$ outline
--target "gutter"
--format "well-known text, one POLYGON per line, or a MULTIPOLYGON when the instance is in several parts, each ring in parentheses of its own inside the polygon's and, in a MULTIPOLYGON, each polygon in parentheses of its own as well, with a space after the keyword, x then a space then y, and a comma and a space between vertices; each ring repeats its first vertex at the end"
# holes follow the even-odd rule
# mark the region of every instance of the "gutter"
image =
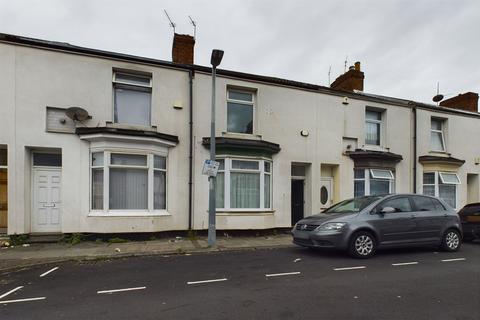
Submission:
POLYGON ((193 212, 193 86, 194 70, 193 68, 189 70, 189 177, 188 186, 189 200, 188 209, 188 230, 192 230, 193 212))
POLYGON ((414 121, 413 128, 413 193, 416 194, 417 192, 417 108, 415 105, 412 107, 413 119, 413 123, 414 121))

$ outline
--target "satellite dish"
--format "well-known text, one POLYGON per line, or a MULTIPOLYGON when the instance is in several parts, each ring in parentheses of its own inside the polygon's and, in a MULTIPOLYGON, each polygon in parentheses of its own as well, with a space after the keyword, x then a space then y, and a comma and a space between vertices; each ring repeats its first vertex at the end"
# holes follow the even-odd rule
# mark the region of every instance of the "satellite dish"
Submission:
POLYGON ((431 99, 435 102, 441 102, 439 101, 443 100, 444 96, 442 94, 438 94, 436 95, 431 99))
POLYGON ((85 109, 78 107, 69 107, 65 112, 66 116, 75 121, 83 121, 87 119, 90 119, 91 117, 85 109))

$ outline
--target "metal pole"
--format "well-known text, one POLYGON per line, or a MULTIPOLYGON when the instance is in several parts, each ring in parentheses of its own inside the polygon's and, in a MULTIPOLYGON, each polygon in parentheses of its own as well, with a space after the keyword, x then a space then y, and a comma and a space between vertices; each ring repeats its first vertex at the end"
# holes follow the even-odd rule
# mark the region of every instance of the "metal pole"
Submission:
MULTIPOLYGON (((215 246, 216 242, 216 221, 215 208, 216 210, 215 190, 216 178, 210 175, 209 180, 209 210, 208 233, 208 246, 215 246)), ((215 133, 215 93, 216 67, 212 67, 212 95, 211 118, 211 123, 210 146, 210 160, 215 161, 216 156, 215 133)))

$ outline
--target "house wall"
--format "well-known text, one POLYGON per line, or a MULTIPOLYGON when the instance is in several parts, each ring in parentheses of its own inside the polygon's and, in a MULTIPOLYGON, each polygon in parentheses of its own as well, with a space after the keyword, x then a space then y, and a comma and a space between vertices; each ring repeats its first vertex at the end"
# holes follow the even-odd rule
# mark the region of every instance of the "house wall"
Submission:
POLYGON ((9 158, 9 220, 8 233, 29 233, 31 229, 30 221, 31 211, 31 150, 61 149, 63 159, 62 170, 62 232, 126 232, 188 229, 188 201, 178 199, 188 199, 188 73, 176 70, 52 51, 0 44, 0 66, 2 70, 0 77, 0 120, 0 144, 8 144, 9 158), (80 106, 88 110, 93 119, 83 122, 87 126, 105 126, 106 121, 113 121, 112 74, 113 68, 150 72, 153 76, 152 103, 152 122, 160 132, 179 136, 180 143, 169 151, 167 172, 168 176, 167 210, 170 215, 142 217, 89 217, 90 197, 90 143, 79 139, 78 135, 46 132, 46 106, 63 107, 80 106), (174 102, 185 107, 181 110, 173 109, 174 102))

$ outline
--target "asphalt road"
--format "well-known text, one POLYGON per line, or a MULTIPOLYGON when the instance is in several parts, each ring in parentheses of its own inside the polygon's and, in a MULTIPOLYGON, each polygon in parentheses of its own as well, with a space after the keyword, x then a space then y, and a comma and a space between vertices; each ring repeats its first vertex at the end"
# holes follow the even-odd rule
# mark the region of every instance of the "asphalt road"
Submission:
POLYGON ((278 249, 200 254, 196 255, 145 257, 117 260, 40 266, 2 275, 0 279, 0 319, 244 319, 436 319, 480 319, 480 243, 464 244, 461 251, 456 253, 435 252, 433 248, 381 251, 373 259, 357 260, 336 252, 319 252, 297 247, 278 249))

